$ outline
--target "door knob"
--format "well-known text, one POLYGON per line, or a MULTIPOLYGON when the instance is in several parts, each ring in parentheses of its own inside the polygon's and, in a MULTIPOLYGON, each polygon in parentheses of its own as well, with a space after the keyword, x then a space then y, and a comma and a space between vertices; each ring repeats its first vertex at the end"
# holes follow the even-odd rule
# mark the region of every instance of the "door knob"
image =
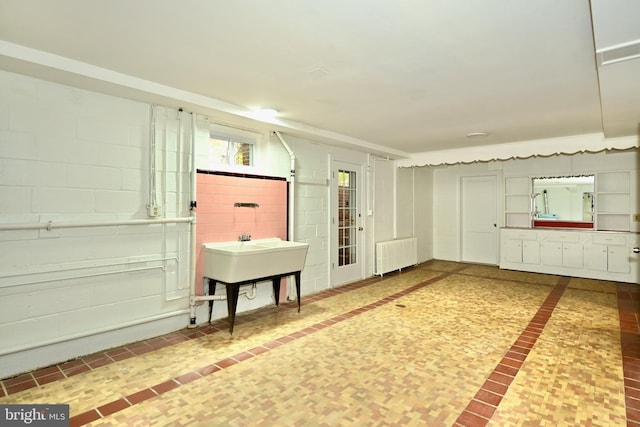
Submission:
POLYGON ((361 227, 358 227, 359 232, 360 231, 363 231, 363 227, 359 226, 361 227))
POLYGON ((635 247, 632 249, 633 253, 640 253, 640 247, 635 247))

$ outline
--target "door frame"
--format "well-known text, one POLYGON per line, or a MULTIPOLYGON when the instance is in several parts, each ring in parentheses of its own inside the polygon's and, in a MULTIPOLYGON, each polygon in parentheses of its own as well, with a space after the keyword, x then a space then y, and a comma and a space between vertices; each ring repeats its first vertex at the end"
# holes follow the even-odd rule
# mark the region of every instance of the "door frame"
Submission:
POLYGON ((364 169, 364 163, 338 159, 330 159, 330 195, 329 220, 330 224, 329 265, 330 287, 334 287, 345 284, 365 278, 366 258, 366 243, 365 226, 366 218, 364 214, 365 206, 364 207, 366 193, 365 184, 363 173, 364 169), (356 172, 356 199, 357 203, 356 214, 358 218, 356 226, 362 229, 357 232, 356 249, 356 264, 344 275, 340 275, 338 271, 338 222, 337 215, 338 205, 337 176, 333 176, 338 169, 344 169, 356 172))
POLYGON ((464 183, 465 179, 474 178, 482 178, 491 177, 495 178, 495 202, 493 206, 494 224, 494 244, 495 260, 489 264, 494 265, 499 265, 500 257, 500 235, 499 231, 502 224, 500 218, 500 212, 502 212, 502 193, 501 189, 502 175, 500 172, 495 172, 491 173, 483 173, 464 175, 459 176, 458 183, 459 192, 458 211, 458 225, 459 231, 458 235, 459 239, 458 259, 462 262, 466 261, 463 259, 464 247, 463 248, 465 238, 464 233, 465 228, 464 225, 464 205, 465 189, 464 183))

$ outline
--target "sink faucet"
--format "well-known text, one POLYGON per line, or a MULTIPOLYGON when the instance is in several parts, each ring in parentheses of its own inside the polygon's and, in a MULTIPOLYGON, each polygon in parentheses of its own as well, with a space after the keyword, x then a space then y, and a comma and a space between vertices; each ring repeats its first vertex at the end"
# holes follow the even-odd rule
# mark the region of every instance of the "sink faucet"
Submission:
POLYGON ((238 237, 238 241, 243 242, 252 240, 251 239, 251 235, 250 235, 245 232, 244 232, 238 237))

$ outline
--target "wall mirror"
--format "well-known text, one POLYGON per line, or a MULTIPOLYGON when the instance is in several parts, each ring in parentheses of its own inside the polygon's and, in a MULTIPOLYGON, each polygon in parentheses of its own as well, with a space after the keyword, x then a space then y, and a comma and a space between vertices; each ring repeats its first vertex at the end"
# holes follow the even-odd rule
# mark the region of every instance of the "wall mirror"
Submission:
POLYGON ((532 203, 534 226, 547 227, 570 227, 593 228, 595 204, 594 195, 595 175, 577 175, 573 176, 545 177, 533 177, 533 186, 532 203))

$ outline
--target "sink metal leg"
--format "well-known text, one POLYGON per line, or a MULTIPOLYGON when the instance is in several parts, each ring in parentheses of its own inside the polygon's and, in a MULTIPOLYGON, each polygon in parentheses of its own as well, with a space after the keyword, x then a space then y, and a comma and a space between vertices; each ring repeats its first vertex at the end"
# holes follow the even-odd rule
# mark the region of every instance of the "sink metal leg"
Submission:
POLYGON ((275 304, 277 306, 279 305, 280 291, 281 277, 277 277, 272 279, 273 290, 274 294, 275 304))
POLYGON ((297 298, 298 308, 298 313, 300 312, 301 302, 301 294, 300 290, 301 276, 301 271, 298 271, 294 273, 295 278, 297 298))
POLYGON ((234 327, 239 291, 240 285, 226 284, 227 304, 228 308, 228 312, 230 327, 230 335, 232 335, 234 327))
MULTIPOLYGON (((216 281, 212 279, 209 279, 208 291, 208 295, 210 295, 210 296, 215 294, 216 286, 216 281)), ((214 300, 209 300, 209 316, 208 321, 209 325, 211 323, 212 313, 213 306, 214 300)))

